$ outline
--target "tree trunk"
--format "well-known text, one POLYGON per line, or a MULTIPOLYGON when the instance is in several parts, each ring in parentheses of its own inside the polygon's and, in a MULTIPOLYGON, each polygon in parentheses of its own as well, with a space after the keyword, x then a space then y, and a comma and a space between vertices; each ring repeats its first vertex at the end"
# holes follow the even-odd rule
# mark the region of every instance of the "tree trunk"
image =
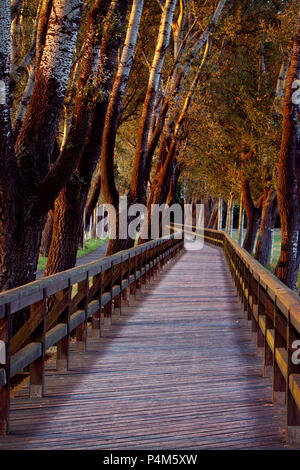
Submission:
POLYGON ((35 80, 34 82, 35 72, 35 68, 31 64, 28 68, 28 78, 26 86, 24 92, 20 101, 18 107, 13 125, 14 142, 16 141, 22 126, 27 108, 31 98, 34 88, 35 80))
POLYGON ((242 185, 242 193, 243 201, 247 218, 247 228, 243 244, 243 248, 250 253, 252 253, 254 248, 255 240, 259 225, 261 214, 260 208, 256 207, 255 206, 252 200, 249 181, 242 173, 241 179, 242 185))
POLYGON ((214 228, 216 219, 217 219, 218 213, 218 201, 216 200, 213 205, 212 212, 211 210, 211 215, 208 224, 208 228, 214 228))
POLYGON ((263 201, 262 210, 262 214, 259 232, 254 258, 258 260, 263 266, 268 266, 270 263, 275 222, 277 213, 277 208, 276 191, 272 188, 267 188, 265 196, 263 201))
POLYGON ((74 267, 76 263, 77 253, 79 241, 82 239, 82 216, 85 205, 84 194, 78 191, 78 186, 72 177, 66 187, 60 194, 55 202, 54 209, 53 232, 47 264, 45 272, 45 276, 59 272, 74 267))
POLYGON ((40 249, 40 254, 45 255, 43 256, 48 256, 50 247, 53 230, 53 210, 51 209, 48 213, 46 222, 42 235, 40 249))
POLYGON ((163 10, 156 48, 153 60, 144 104, 138 132, 138 137, 136 150, 132 173, 129 198, 130 202, 134 202, 145 203, 147 185, 146 170, 147 143, 150 129, 151 119, 159 83, 161 72, 169 42, 173 17, 176 4, 176 0, 166 0, 163 10))
POLYGON ((114 174, 114 153, 116 136, 121 113, 121 108, 131 69, 140 21, 143 8, 143 1, 134 0, 124 45, 120 62, 113 87, 105 121, 105 125, 101 153, 101 169, 98 170, 101 172, 101 186, 105 204, 112 204, 117 210, 119 202, 119 195, 115 185, 114 174))
POLYGON ((211 204, 211 198, 206 196, 204 198, 204 227, 208 228, 208 224, 211 216, 211 209, 212 211, 211 204))
POLYGON ((95 208, 96 208, 99 198, 101 190, 101 168, 100 166, 93 184, 92 189, 86 204, 85 213, 85 223, 86 227, 88 227, 90 222, 91 217, 95 208))
POLYGON ((299 120, 300 102, 297 90, 295 93, 295 81, 300 79, 300 13, 298 18, 296 35, 293 46, 293 52, 290 67, 288 73, 285 93, 283 115, 283 126, 280 156, 278 168, 279 172, 278 179, 278 188, 277 192, 278 206, 281 223, 282 240, 280 257, 276 269, 276 276, 289 287, 294 289, 296 285, 298 266, 299 218, 299 171, 300 161, 299 120))
POLYGON ((10 5, 10 0, 3 0, 0 10, 0 146, 1 150, 0 159, 0 268, 0 289, 5 290, 14 287, 14 271, 13 271, 15 252, 15 247, 17 236, 16 227, 21 204, 21 181, 13 148, 13 139, 10 118, 9 88, 10 38, 10 26, 11 22, 10 5))
MULTIPOLYGON (((15 287, 34 280, 37 264, 42 231, 44 226, 51 198, 48 193, 47 210, 41 209, 45 200, 40 200, 39 195, 40 184, 50 168, 56 139, 57 130, 72 61, 74 47, 77 37, 83 5, 83 0, 53 0, 42 57, 36 78, 36 84, 15 149, 18 165, 11 147, 12 137, 10 122, 10 113, 7 100, 0 110, 0 138, 1 148, 4 148, 2 139, 6 140, 5 151, 10 154, 1 153, 0 171, 1 187, 0 194, 6 195, 1 214, 1 267, 0 288, 15 287), (13 248, 8 246, 8 239, 14 241, 13 248), (5 268, 8 257, 10 261, 9 271, 5 268), (18 190, 14 191, 16 182, 18 182, 18 190)), ((9 15, 5 20, 5 25, 0 25, 1 36, 0 45, 0 82, 2 78, 2 72, 8 69, 5 57, 2 53, 2 45, 9 52, 9 42, 5 36, 7 28, 10 24, 9 15)), ((5 6, 1 8, 0 19, 0 24, 7 13, 5 6)))
MULTIPOLYGON (((54 227, 51 245, 47 265, 45 272, 45 276, 73 267, 76 262, 77 249, 79 243, 85 208, 90 185, 93 173, 95 169, 100 152, 106 114, 109 96, 112 88, 113 74, 118 49, 120 45, 121 38, 121 34, 111 34, 109 27, 107 28, 106 35, 103 39, 100 54, 99 67, 99 71, 109 77, 101 87, 105 87, 105 94, 106 98, 101 101, 96 103, 91 113, 88 135, 77 167, 72 176, 65 187, 61 192, 55 203, 54 227), (73 240, 71 237, 73 232, 73 240)), ((128 4, 128 0, 113 0, 112 7, 108 15, 120 15, 121 25, 125 22, 128 4)), ((112 22, 108 21, 108 26, 112 22)))
POLYGON ((242 243, 242 242, 244 230, 244 208, 242 195, 241 193, 240 201, 239 216, 238 235, 238 242, 241 247, 242 243))
POLYGON ((218 230, 222 230, 223 220, 223 199, 221 198, 219 198, 218 203, 218 219, 217 228, 218 230))
POLYGON ((227 221, 226 226, 226 230, 228 234, 232 237, 233 223, 233 219, 234 201, 234 195, 232 192, 230 195, 230 198, 228 202, 227 221))

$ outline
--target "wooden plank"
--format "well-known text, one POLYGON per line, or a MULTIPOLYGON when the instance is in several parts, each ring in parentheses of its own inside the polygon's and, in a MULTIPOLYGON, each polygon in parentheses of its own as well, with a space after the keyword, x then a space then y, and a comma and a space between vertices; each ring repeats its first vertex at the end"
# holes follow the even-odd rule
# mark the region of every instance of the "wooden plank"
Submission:
POLYGON ((287 373, 288 363, 287 352, 285 348, 276 348, 275 355, 276 361, 285 379, 287 378, 287 373))
POLYGON ((300 409, 300 374, 291 374, 289 379, 289 384, 290 390, 299 409, 300 409))
POLYGON ((284 442, 284 408, 278 405, 269 406, 271 398, 271 379, 261 377, 261 361, 256 355, 255 343, 249 341, 249 333, 245 326, 240 306, 223 254, 218 250, 205 246, 203 250, 196 252, 187 252, 159 274, 159 278, 139 291, 134 305, 122 308, 122 316, 114 319, 114 324, 104 329, 102 338, 90 338, 88 352, 79 352, 72 348, 70 371, 62 373, 54 369, 55 361, 49 364, 46 376, 46 396, 38 401, 29 400, 26 387, 18 391, 12 401, 11 434, 0 441, 0 449, 131 449, 282 449, 290 447, 284 442))
POLYGON ((46 342, 45 346, 46 350, 50 348, 52 346, 58 343, 63 337, 67 335, 67 325, 65 324, 58 324, 53 328, 46 333, 46 342))
POLYGON ((30 343, 27 345, 11 357, 11 372, 10 376, 12 377, 23 370, 27 366, 41 356, 42 351, 42 347, 41 343, 30 343))

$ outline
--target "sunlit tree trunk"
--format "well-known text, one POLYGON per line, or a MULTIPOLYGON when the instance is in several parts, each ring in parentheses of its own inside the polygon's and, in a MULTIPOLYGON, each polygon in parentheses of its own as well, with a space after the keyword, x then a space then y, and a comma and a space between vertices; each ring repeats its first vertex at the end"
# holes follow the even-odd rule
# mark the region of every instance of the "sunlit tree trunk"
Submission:
POLYGON ((51 209, 48 213, 46 223, 44 229, 42 233, 40 249, 40 253, 45 256, 48 256, 50 247, 53 230, 53 210, 51 209))
POLYGON ((16 140, 18 136, 23 123, 26 111, 32 95, 34 89, 35 79, 35 68, 31 63, 28 67, 28 76, 27 83, 17 109, 15 117, 13 124, 13 128, 14 140, 16 140))
POLYGON ((232 192, 228 201, 227 213, 226 230, 226 231, 231 237, 232 235, 233 223, 233 219, 234 201, 234 195, 232 192))
POLYGON ((242 245, 243 234, 244 230, 244 208, 242 195, 241 193, 240 202, 239 215, 238 234, 238 241, 239 245, 242 245))
MULTIPOLYGON (((171 132, 170 130, 175 123, 174 110, 166 125, 166 119, 168 115, 171 100, 177 102, 179 93, 182 91, 184 84, 186 78, 195 58, 205 44, 207 46, 210 36, 219 20, 221 14, 227 0, 220 0, 217 5, 213 16, 207 28, 199 33, 192 34, 194 24, 179 45, 179 41, 183 34, 183 28, 185 16, 180 14, 175 28, 177 32, 174 34, 175 52, 175 61, 168 78, 164 94, 161 98, 160 103, 161 108, 155 123, 154 129, 151 129, 151 138, 148 139, 146 158, 146 170, 144 176, 145 181, 148 181, 152 165, 152 159, 162 133, 166 135, 161 137, 165 142, 171 138, 168 134, 171 132), (187 43, 193 42, 192 49, 187 49, 187 43)), ((184 2, 181 2, 181 9, 184 9, 184 2)), ((204 55, 207 56, 207 49, 204 55)))
POLYGON ((299 14, 297 25, 296 35, 294 40, 292 57, 290 66, 287 77, 284 102, 283 117, 283 126, 281 148, 280 152, 277 196, 281 225, 282 240, 280 257, 276 269, 276 276, 289 287, 293 289, 296 285, 298 266, 299 219, 299 180, 300 158, 299 106, 300 102, 296 92, 295 97, 295 80, 300 80, 300 16, 299 14))
POLYGON ((222 230, 223 220, 223 199, 221 198, 219 198, 218 203, 218 223, 217 228, 218 230, 222 230))
POLYGON ((164 62, 166 52, 168 48, 174 12, 176 4, 176 0, 166 0, 163 10, 156 48, 151 68, 147 90, 138 131, 138 137, 130 187, 129 198, 130 203, 136 202, 145 203, 147 185, 148 181, 145 176, 146 174, 146 163, 147 145, 150 128, 152 114, 161 74, 162 67, 164 62))
POLYGON ((247 218, 247 227, 245 236, 243 244, 243 248, 250 253, 253 252, 256 236, 259 226, 261 216, 261 212, 260 208, 255 206, 252 199, 250 187, 249 180, 242 175, 241 178, 242 193, 243 201, 247 218))
MULTIPOLYGON (((82 225, 84 217, 84 211, 92 178, 100 153, 103 133, 109 99, 113 83, 113 73, 118 50, 120 46, 121 38, 121 34, 111 34, 110 27, 111 22, 108 18, 107 24, 108 24, 106 35, 103 40, 100 53, 99 72, 103 74, 103 70, 108 78, 105 83, 106 94, 104 99, 96 104, 91 115, 89 130, 78 165, 73 175, 60 195, 55 204, 54 231, 45 275, 67 269, 75 265, 78 244, 80 239, 80 228, 82 225)), ((124 26, 128 5, 128 0, 112 1, 111 9, 109 15, 114 16, 118 15, 120 19, 120 24, 124 26)), ((126 48, 132 48, 131 42, 126 42, 126 48)))
POLYGON ((101 190, 101 167, 99 167, 89 196, 86 204, 85 211, 85 223, 87 227, 94 210, 96 207, 100 196, 101 190))
MULTIPOLYGON (((115 185, 114 174, 114 155, 116 136, 121 113, 122 104, 131 69, 143 7, 144 2, 135 0, 133 3, 126 37, 119 66, 111 95, 106 117, 101 153, 101 183, 101 187, 104 200, 105 203, 113 205, 118 215, 119 211, 119 194, 115 185)), ((110 238, 107 251, 108 255, 127 247, 128 239, 110 238)), ((117 233, 119 233, 119 219, 117 215, 116 225, 117 223, 117 233)))
POLYGON ((274 229, 277 212, 277 207, 276 190, 273 188, 266 188, 262 205, 262 213, 261 220, 258 237, 256 245, 255 253, 254 257, 264 266, 268 266, 270 263, 272 248, 274 233, 274 229))
POLYGON ((210 218, 208 224, 208 228, 209 228, 213 229, 218 215, 218 201, 216 200, 214 200, 210 218))
MULTIPOLYGON (((42 232, 49 207, 43 211, 39 193, 40 185, 50 168, 59 120, 63 103, 83 6, 83 0, 53 0, 42 57, 36 77, 36 83, 23 125, 15 146, 15 151, 19 166, 17 167, 10 141, 12 134, 10 128, 10 111, 7 107, 7 103, 1 108, 1 116, 0 139, 6 139, 5 151, 9 154, 1 153, 1 161, 0 165, 6 167, 4 173, 1 168, 1 175, 5 175, 5 181, 0 182, 0 193, 6 196, 4 204, 10 211, 6 214, 1 203, 2 210, 1 217, 1 230, 5 239, 5 233, 9 232, 9 238, 14 240, 13 256, 7 254, 8 248, 7 243, 1 243, 1 250, 4 250, 0 269, 2 276, 0 283, 0 289, 7 288, 7 272, 4 266, 7 255, 11 258, 9 273, 9 281, 10 287, 17 286, 33 280, 35 275, 42 232), (15 216, 14 225, 10 226, 10 219, 15 216), (16 183, 18 186, 17 195, 13 195, 16 183)), ((1 16, 5 21, 5 25, 1 25, 1 56, 3 45, 8 52, 11 46, 5 35, 10 23, 9 16, 3 17, 7 14, 5 9, 1 8, 1 16)), ((0 69, 5 70, 4 65, 8 65, 9 71, 9 60, 2 62, 0 69)))
POLYGON ((0 146, 1 150, 0 159, 0 289, 5 290, 14 286, 14 266, 15 246, 17 238, 16 228, 21 201, 21 180, 14 153, 13 146, 13 139, 10 118, 9 88, 10 58, 10 27, 11 23, 10 0, 4 0, 1 5, 0 12, 0 146))

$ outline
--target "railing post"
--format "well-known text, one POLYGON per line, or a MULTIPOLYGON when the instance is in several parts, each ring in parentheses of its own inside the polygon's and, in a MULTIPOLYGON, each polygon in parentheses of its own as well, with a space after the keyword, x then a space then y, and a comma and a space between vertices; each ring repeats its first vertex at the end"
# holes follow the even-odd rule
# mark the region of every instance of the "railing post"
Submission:
POLYGON ((59 341, 57 345, 56 366, 57 370, 65 371, 69 369, 69 363, 70 341, 70 320, 71 304, 72 288, 71 281, 69 280, 67 289, 60 292, 59 298, 64 296, 66 291, 68 292, 67 308, 66 312, 61 320, 66 324, 67 328, 67 335, 59 341))
POLYGON ((288 365, 287 369, 286 392, 286 429, 287 439, 289 443, 294 444, 300 444, 300 411, 291 392, 290 388, 290 384, 291 380, 293 374, 299 373, 300 366, 293 364, 292 359, 293 352, 292 345, 293 339, 291 334, 291 330, 290 311, 288 312, 287 335, 287 349, 288 365))
POLYGON ((121 296, 123 301, 124 299, 125 303, 126 301, 128 308, 130 304, 130 298, 129 300, 130 292, 129 282, 130 280, 130 261, 131 259, 129 254, 127 269, 127 276, 126 276, 128 283, 128 287, 127 287, 121 291, 121 296))
POLYGON ((286 386, 285 379, 278 365, 276 358, 276 349, 280 347, 286 347, 285 342, 279 333, 278 328, 278 320, 279 314, 277 310, 277 296, 275 296, 274 307, 274 349, 273 372, 273 376, 272 399, 272 403, 278 402, 276 403, 284 404, 286 400, 286 386))
POLYGON ((272 376, 273 372, 273 355, 267 340, 268 334, 268 330, 272 330, 273 329, 273 325, 272 321, 268 316, 266 313, 266 328, 264 338, 264 361, 263 372, 263 376, 272 376))
MULTIPOLYGON (((257 322, 254 314, 255 306, 257 306, 257 299, 255 291, 255 285, 253 286, 252 295, 252 307, 251 326, 251 337, 250 335, 251 340, 255 339, 255 334, 257 334, 258 330, 258 324, 257 322)), ((255 284, 257 281, 252 278, 255 284)))
POLYGON ((113 285, 114 269, 114 265, 112 260, 111 267, 111 271, 109 283, 110 301, 105 305, 103 309, 104 313, 103 322, 104 326, 110 326, 112 323, 112 295, 113 285))
POLYGON ((140 271, 140 276, 136 281, 136 285, 137 289, 141 289, 142 284, 141 281, 142 264, 142 260, 143 256, 142 251, 142 247, 141 249, 140 256, 139 267, 138 271, 140 271))
MULTIPOLYGON (((117 295, 114 299, 114 304, 113 313, 116 315, 121 316, 122 306, 122 289, 123 271, 123 259, 121 255, 121 263, 119 264, 120 268, 120 294, 117 295)), ((128 288, 124 289, 125 290, 128 288)))
POLYGON ((260 282, 258 282, 257 291, 257 302, 258 314, 257 327, 258 325, 257 332, 257 355, 260 355, 261 352, 264 348, 264 336, 261 330, 260 323, 261 310, 260 293, 260 282))
POLYGON ((154 279, 156 279, 158 278, 159 264, 158 266, 159 260, 159 245, 155 245, 154 250, 154 262, 153 275, 154 279))
POLYGON ((142 275, 140 279, 141 279, 141 290, 142 290, 146 283, 146 250, 144 251, 142 247, 142 255, 141 270, 145 270, 144 274, 142 275))
POLYGON ((101 305, 101 301, 102 291, 100 295, 100 292, 99 292, 102 287, 102 272, 93 277, 93 286, 96 285, 99 293, 98 295, 99 307, 98 311, 94 313, 91 320, 92 328, 92 336, 93 338, 97 338, 101 337, 101 309, 102 309, 101 305))
POLYGON ((5 435, 9 433, 9 423, 10 401, 10 363, 11 359, 10 352, 10 344, 12 331, 11 318, 11 314, 10 303, 5 306, 5 312, 4 327, 2 331, 2 337, 5 343, 5 363, 4 365, 6 382, 4 386, 0 390, 0 434, 5 435))
POLYGON ((99 309, 99 337, 102 337, 102 303, 103 285, 103 272, 101 269, 101 272, 99 274, 99 289, 98 293, 99 309))
POLYGON ((84 353, 87 349, 87 332, 88 312, 88 308, 89 286, 89 273, 87 270, 86 276, 86 280, 83 281, 79 283, 78 287, 78 291, 84 291, 85 293, 84 299, 82 302, 82 306, 84 310, 85 314, 85 318, 83 323, 76 328, 77 349, 80 351, 84 351, 84 353))
POLYGON ((45 363, 45 351, 46 331, 47 303, 47 294, 46 289, 43 289, 42 313, 43 315, 42 330, 40 333, 39 338, 41 342, 42 351, 41 352, 41 356, 31 363, 29 368, 30 372, 30 379, 29 392, 30 398, 41 398, 44 393, 44 385, 45 363))

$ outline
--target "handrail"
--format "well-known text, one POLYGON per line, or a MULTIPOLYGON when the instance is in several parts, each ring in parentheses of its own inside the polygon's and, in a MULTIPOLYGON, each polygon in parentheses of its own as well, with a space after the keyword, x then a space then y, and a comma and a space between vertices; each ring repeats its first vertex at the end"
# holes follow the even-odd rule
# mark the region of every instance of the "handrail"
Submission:
MULTIPOLYGON (((219 247, 223 250, 247 319, 251 324, 251 336, 256 332, 257 340, 257 352, 262 351, 264 359, 263 376, 270 374, 272 378, 272 401, 286 402, 286 433, 288 441, 300 443, 300 298, 241 247, 226 232, 205 228, 197 232, 195 227, 191 225, 184 225, 184 231, 194 236, 203 238, 206 243, 219 247)), ((182 228, 181 224, 173 224, 177 228, 182 228)))
POLYGON ((57 345, 56 364, 58 370, 68 370, 71 335, 75 330, 78 348, 86 350, 88 321, 92 321, 93 333, 102 336, 102 324, 111 323, 113 308, 121 314, 122 306, 122 299, 128 301, 130 294, 135 295, 136 289, 152 277, 158 269, 162 268, 183 249, 182 231, 167 236, 72 269, 27 284, 0 294, 0 339, 5 345, 5 358, 0 365, 0 434, 4 435, 9 432, 10 387, 12 378, 28 367, 30 379, 29 392, 31 397, 42 397, 44 393, 44 383, 46 352, 51 346, 57 345), (12 337, 12 318, 22 312, 26 314, 28 319, 12 337))

